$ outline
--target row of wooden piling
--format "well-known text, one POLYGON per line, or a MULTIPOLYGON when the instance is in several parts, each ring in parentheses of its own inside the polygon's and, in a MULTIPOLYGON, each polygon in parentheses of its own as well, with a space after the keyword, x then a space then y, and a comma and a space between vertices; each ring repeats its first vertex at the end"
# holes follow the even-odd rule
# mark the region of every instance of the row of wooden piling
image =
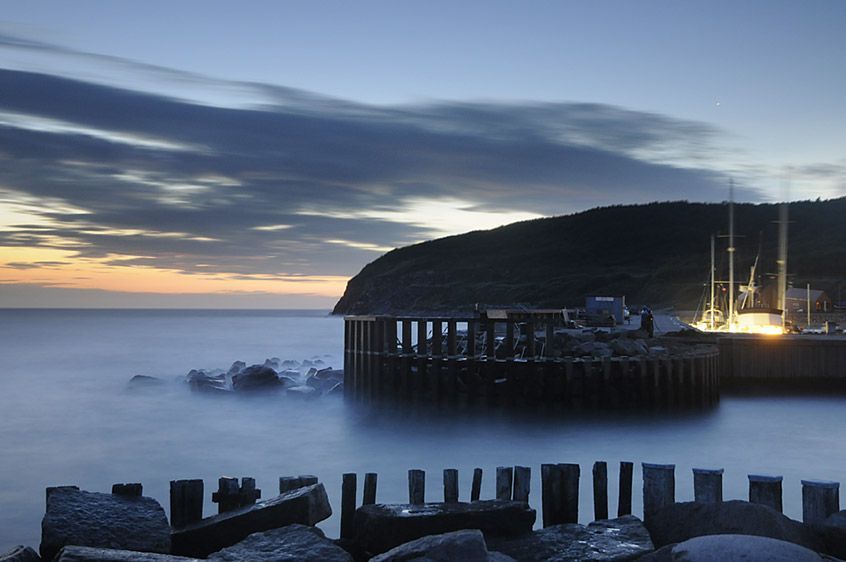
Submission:
MULTIPOLYGON (((532 323, 522 329, 522 358, 513 355, 514 322, 501 320, 453 319, 434 320, 385 317, 356 317, 345 318, 345 395, 366 402, 389 400, 467 403, 482 401, 494 404, 511 405, 548 403, 566 409, 644 406, 663 408, 713 405, 719 398, 718 357, 716 349, 707 349, 678 356, 580 358, 570 357, 555 358, 548 356, 548 346, 536 347, 532 323), (497 323, 506 322, 505 352, 499 356, 486 352, 494 348, 497 323), (459 342, 457 325, 463 321, 467 324, 467 335, 459 342), (487 342, 482 350, 476 349, 476 334, 483 333, 487 342), (411 337, 414 322, 420 331, 415 347, 411 337), (444 323, 448 328, 445 348, 440 334, 444 323), (435 334, 429 347, 427 330, 431 323, 435 334)), ((552 341, 552 322, 546 325, 546 342, 552 341)))
MULTIPOLYGON (((542 527, 579 522, 579 489, 581 469, 579 464, 571 463, 541 464, 542 527)), ((646 520, 665 507, 675 503, 675 465, 642 463, 643 495, 643 516, 646 520)), ((819 480, 802 480, 803 521, 807 523, 820 523, 832 514, 839 511, 839 482, 819 480)), ((496 468, 496 499, 522 502, 528 505, 531 486, 531 468, 523 466, 501 467, 496 468)), ((749 474, 749 501, 782 511, 782 476, 749 474)), ((718 503, 723 501, 723 469, 693 468, 694 501, 701 503, 718 503)), ((609 519, 608 482, 608 467, 605 461, 596 461, 592 470, 594 520, 609 519)), ((351 538, 354 532, 353 521, 356 508, 356 473, 346 473, 342 478, 341 519, 341 538, 351 538)), ((617 517, 632 514, 633 476, 634 463, 625 461, 619 464, 619 481, 617 517)), ((419 505, 425 504, 426 473, 419 469, 410 469, 408 473, 408 504, 419 505)), ((459 501, 458 469, 448 468, 443 470, 443 502, 454 503, 459 501)), ((377 473, 366 473, 362 505, 376 504, 377 473)), ((469 498, 471 502, 479 501, 483 470, 475 467, 469 498)))
POLYGON ((775 337, 767 336, 731 335, 718 338, 718 344, 721 361, 721 376, 725 379, 754 380, 758 381, 765 380, 842 379, 846 373, 846 339, 837 337, 800 335, 775 337))

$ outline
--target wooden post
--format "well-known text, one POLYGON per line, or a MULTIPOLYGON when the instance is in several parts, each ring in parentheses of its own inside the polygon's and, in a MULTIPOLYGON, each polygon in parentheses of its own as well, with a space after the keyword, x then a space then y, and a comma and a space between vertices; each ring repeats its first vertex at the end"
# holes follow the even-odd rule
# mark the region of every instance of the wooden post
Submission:
POLYGON ((447 330, 448 356, 452 357, 457 354, 457 322, 453 319, 449 319, 447 322, 447 330))
POLYGON ((832 514, 840 511, 839 498, 839 482, 816 480, 802 480, 803 522, 807 524, 818 524, 822 523, 832 514))
POLYGON ((594 510, 594 516, 595 520, 603 520, 608 519, 608 490, 607 467, 607 463, 603 461, 596 461, 593 466, 593 488, 594 510))
POLYGON ((508 501, 511 500, 513 489, 513 468, 500 466, 496 468, 496 499, 508 501))
POLYGON ((547 321, 545 327, 545 337, 544 350, 543 355, 548 358, 552 356, 552 344, 554 340, 554 324, 551 319, 547 321))
POLYGON ((298 476, 284 476, 279 478, 279 493, 282 494, 303 487, 313 485, 318 483, 318 479, 317 476, 311 475, 300 475, 298 476))
POLYGON ((723 487, 722 482, 724 469, 709 469, 693 468, 694 484, 694 501, 700 503, 719 503, 723 501, 723 487))
POLYGON ((578 498, 580 469, 578 464, 542 464, 541 469, 542 504, 543 528, 564 523, 578 523, 578 498))
POLYGON ((529 500, 531 477, 531 468, 523 466, 514 466, 514 480, 512 501, 519 501, 528 504, 529 500))
POLYGON ((425 471, 417 469, 409 469, 408 474, 409 504, 425 504, 425 471))
POLYGON ((442 355, 442 335, 443 331, 442 326, 442 320, 432 320, 432 356, 438 356, 442 355))
POLYGON ((529 358, 533 358, 536 356, 536 352, 535 329, 534 324, 531 320, 526 322, 525 326, 526 336, 526 356, 529 358))
POLYGON ((749 483, 749 502, 756 503, 769 506, 779 512, 783 512, 782 499, 782 476, 748 475, 749 483))
POLYGON ((240 486, 237 478, 231 477, 220 477, 218 491, 212 493, 212 501, 218 504, 218 513, 222 513, 234 510, 240 507, 240 486))
POLYGON ((476 345, 477 323, 475 319, 470 319, 467 323, 467 331, 466 354, 469 357, 474 357, 476 354, 476 345))
POLYGON ((481 468, 475 468, 473 475, 471 491, 471 502, 479 501, 480 497, 481 485, 482 481, 483 471, 481 468))
POLYGON ((580 465, 576 464, 559 464, 563 504, 563 519, 562 523, 578 523, 579 493, 580 465))
POLYGON ((621 461, 620 466, 619 491, 618 498, 618 517, 631 514, 632 512, 632 499, 633 477, 633 462, 621 461))
POLYGON ((171 527, 180 528, 200 520, 203 518, 204 483, 202 479, 170 480, 170 513, 171 527))
POLYGON ((418 333, 417 344, 417 354, 421 356, 427 355, 428 325, 427 327, 428 322, 424 319, 418 319, 417 322, 418 333))
POLYGON ((495 328, 496 322, 492 319, 488 318, 485 323, 486 337, 486 356, 490 359, 496 357, 495 342, 495 328))
POLYGON ((666 465, 646 463, 642 463, 643 479, 643 498, 644 520, 646 520, 661 509, 675 503, 675 486, 674 473, 675 465, 670 464, 666 465))
POLYGON ((444 500, 445 503, 454 503, 458 502, 459 493, 458 484, 458 469, 444 469, 443 474, 444 500))
POLYGON ((341 517, 340 530, 340 538, 345 539, 351 539, 354 535, 354 517, 356 509, 357 473, 344 473, 342 477, 341 517))
POLYGON ((402 331, 402 352, 407 354, 412 353, 413 349, 412 344, 412 329, 411 320, 403 319, 401 331, 402 331))
POLYGON ((364 479, 362 505, 371 505, 376 503, 377 479, 377 473, 366 473, 364 479))
POLYGON ((513 358, 514 354, 514 324, 513 320, 509 319, 506 322, 506 333, 504 342, 505 344, 505 358, 513 358))
POLYGON ((111 494, 127 497, 141 497, 143 493, 143 487, 141 483, 117 483, 112 486, 111 494))
POLYGON ((261 490, 256 488, 255 478, 249 477, 242 477, 239 492, 240 497, 239 506, 240 507, 254 504, 261 496, 261 490))

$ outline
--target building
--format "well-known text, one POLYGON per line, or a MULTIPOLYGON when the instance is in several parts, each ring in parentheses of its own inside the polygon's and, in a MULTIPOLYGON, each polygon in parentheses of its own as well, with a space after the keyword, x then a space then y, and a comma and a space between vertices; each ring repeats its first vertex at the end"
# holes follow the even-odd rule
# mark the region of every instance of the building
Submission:
MULTIPOLYGON (((808 289, 795 287, 787 289, 785 297, 785 307, 788 312, 806 312, 808 308, 808 289)), ((832 301, 825 291, 810 289, 810 307, 812 312, 828 312, 832 310, 832 301)))
POLYGON ((622 324, 624 320, 625 296, 587 296, 585 303, 585 311, 588 318, 598 318, 603 319, 613 317, 616 324, 622 324))

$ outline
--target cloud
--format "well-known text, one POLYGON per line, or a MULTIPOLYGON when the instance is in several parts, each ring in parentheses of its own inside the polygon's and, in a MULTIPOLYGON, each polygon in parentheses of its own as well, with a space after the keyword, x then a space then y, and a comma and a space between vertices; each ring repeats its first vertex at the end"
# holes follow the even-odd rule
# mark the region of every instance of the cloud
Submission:
MULTIPOLYGON (((9 201, 25 207, 12 221, 0 219, 0 245, 71 250, 81 257, 131 256, 137 265, 194 273, 224 273, 241 276, 352 275, 380 251, 436 236, 493 226, 519 218, 566 213, 599 205, 685 199, 705 201, 724 200, 727 181, 721 172, 701 164, 707 155, 716 153, 720 131, 701 123, 598 104, 562 103, 434 102, 400 106, 368 106, 271 85, 237 83, 237 88, 251 88, 264 103, 247 107, 227 107, 197 103, 169 96, 18 70, 0 69, 0 206, 9 201)), ((739 199, 758 200, 758 192, 740 185, 739 199)))

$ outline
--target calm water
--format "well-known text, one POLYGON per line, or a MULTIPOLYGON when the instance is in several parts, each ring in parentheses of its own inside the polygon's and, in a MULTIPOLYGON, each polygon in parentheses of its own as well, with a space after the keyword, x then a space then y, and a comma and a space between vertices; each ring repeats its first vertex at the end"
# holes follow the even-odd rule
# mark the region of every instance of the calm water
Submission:
MULTIPOLYGON (((135 374, 155 375, 174 381, 192 368, 227 368, 235 359, 258 364, 268 357, 302 360, 317 357, 340 369, 343 323, 321 311, 134 311, 0 310, 0 413, 0 507, 0 551, 19 543, 38 546, 46 485, 75 484, 92 491, 109 491, 112 483, 137 481, 167 508, 168 481, 179 478, 205 478, 208 496, 219 475, 255 476, 266 497, 272 496, 280 475, 315 473, 325 484, 337 514, 342 472, 379 472, 379 501, 402 501, 407 498, 406 469, 423 467, 429 475, 427 498, 436 500, 440 491, 440 471, 447 466, 460 469, 461 498, 466 498, 473 466, 484 467, 483 497, 493 497, 492 473, 496 466, 521 464, 533 467, 532 506, 539 507, 538 467, 545 462, 577 462, 582 464, 582 520, 591 519, 590 467, 595 460, 609 461, 612 511, 616 508, 616 462, 627 460, 677 464, 677 500, 692 499, 691 467, 725 467, 725 497, 744 498, 749 472, 785 475, 785 513, 801 517, 800 478, 844 479, 846 475, 846 397, 724 397, 718 408, 705 413, 665 415, 582 415, 552 419, 530 414, 495 415, 367 411, 349 406, 336 397, 309 403, 267 398, 214 397, 192 394, 176 381, 158 389, 131 393, 125 383, 135 374)), ((339 520, 335 517, 321 525, 330 536, 337 536, 339 520)), ((635 513, 640 513, 639 493, 635 493, 635 513)), ((207 501, 207 515, 217 507, 207 501)), ((636 464, 635 489, 641 472, 636 464)))

